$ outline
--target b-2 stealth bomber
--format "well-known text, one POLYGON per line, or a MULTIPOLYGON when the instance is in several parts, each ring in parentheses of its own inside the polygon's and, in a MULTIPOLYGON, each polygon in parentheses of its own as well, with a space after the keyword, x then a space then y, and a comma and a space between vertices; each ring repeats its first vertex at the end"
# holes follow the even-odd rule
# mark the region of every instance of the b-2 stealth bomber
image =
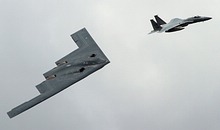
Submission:
POLYGON ((195 23, 199 22, 203 22, 211 19, 213 18, 209 17, 196 16, 185 19, 181 19, 177 18, 172 19, 169 23, 167 23, 163 20, 157 15, 155 15, 156 22, 152 19, 150 20, 154 30, 149 33, 150 34, 157 32, 161 33, 162 32, 172 32, 179 31, 184 29, 184 27, 189 26, 187 25, 195 23))
POLYGON ((101 50, 85 28, 84 28, 71 35, 72 39, 73 39, 79 48, 62 58, 56 62, 57 67, 56 67, 42 75, 47 79, 38 85, 36 87, 40 93, 41 94, 32 99, 16 107, 7 113, 10 118, 12 118, 25 111, 31 108, 47 99, 65 89, 75 83, 79 81, 96 71, 100 69, 106 65, 110 62, 103 52, 101 50))

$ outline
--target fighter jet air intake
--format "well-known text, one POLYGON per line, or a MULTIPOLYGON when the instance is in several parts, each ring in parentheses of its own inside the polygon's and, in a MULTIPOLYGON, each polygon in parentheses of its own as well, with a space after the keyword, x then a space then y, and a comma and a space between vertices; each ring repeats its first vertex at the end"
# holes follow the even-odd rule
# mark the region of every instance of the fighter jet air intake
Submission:
POLYGON ((10 118, 12 118, 25 111, 31 108, 47 99, 65 89, 75 83, 79 81, 96 71, 100 69, 106 65, 111 62, 108 59, 90 35, 85 28, 84 28, 71 35, 72 38, 75 42, 79 48, 62 58, 56 62, 56 67, 49 71, 43 74, 46 80, 36 86, 36 87, 40 93, 41 94, 32 99, 16 107, 7 113, 10 118))
POLYGON ((194 23, 206 21, 211 19, 213 18, 209 17, 196 16, 185 19, 181 19, 177 18, 172 19, 169 23, 167 23, 163 20, 157 15, 155 15, 156 22, 152 19, 150 20, 154 30, 149 33, 150 34, 157 32, 161 33, 162 32, 173 32, 182 30, 187 26, 194 23))

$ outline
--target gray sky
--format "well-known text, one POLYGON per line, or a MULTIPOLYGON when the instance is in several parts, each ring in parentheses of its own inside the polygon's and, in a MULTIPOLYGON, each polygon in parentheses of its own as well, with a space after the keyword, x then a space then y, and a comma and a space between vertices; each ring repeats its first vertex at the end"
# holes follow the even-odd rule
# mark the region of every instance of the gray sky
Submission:
POLYGON ((219 0, 200 1, 184 0, 180 1, 172 0, 113 0, 109 1, 87 0, 37 0, 0 0, 0 15, 1 19, 0 30, 1 87, 0 96, 0 130, 7 130, 96 130, 220 130, 220 107, 219 103, 220 95, 220 50, 219 37, 220 31, 219 0), (8 119, 7 112, 18 105, 38 95, 38 91, 34 86, 44 81, 43 73, 55 67, 54 62, 77 48, 70 35, 85 26, 89 32, 112 63, 46 101, 12 119, 8 119), (185 18, 197 15, 214 17, 209 21, 188 26, 185 30, 176 33, 147 35, 152 29, 149 21, 156 13, 166 21, 176 17, 185 18))

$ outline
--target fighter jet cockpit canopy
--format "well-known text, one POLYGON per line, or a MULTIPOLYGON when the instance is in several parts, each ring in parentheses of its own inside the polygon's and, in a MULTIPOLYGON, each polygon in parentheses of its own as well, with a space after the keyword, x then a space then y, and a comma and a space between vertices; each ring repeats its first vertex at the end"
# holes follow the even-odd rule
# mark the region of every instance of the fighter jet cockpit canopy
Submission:
POLYGON ((194 18, 201 18, 201 16, 194 16, 194 18))

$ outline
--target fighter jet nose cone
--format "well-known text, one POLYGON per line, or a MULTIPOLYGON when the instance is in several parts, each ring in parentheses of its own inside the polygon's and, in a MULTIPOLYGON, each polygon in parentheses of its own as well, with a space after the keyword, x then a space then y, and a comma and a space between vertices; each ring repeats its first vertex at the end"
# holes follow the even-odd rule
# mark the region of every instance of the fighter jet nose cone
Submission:
POLYGON ((208 17, 204 20, 208 20, 212 19, 212 17, 208 17))

